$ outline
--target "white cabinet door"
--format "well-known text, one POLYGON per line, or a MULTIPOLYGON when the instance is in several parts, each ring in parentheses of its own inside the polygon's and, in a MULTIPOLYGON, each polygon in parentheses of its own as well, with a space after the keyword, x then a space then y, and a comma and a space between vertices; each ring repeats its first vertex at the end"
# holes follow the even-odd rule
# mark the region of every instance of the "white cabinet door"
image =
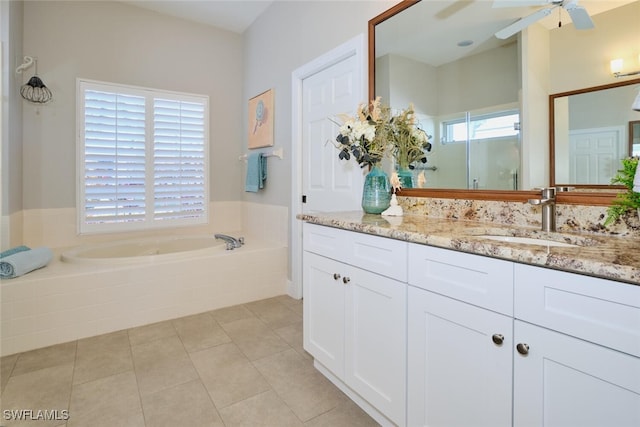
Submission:
POLYGON ((520 321, 515 321, 516 344, 528 344, 527 355, 514 351, 514 427, 600 427, 604 426, 635 427, 640 426, 640 358, 520 321))
POLYGON ((345 267, 342 263, 305 251, 303 255, 303 261, 304 295, 303 299, 304 337, 304 348, 317 360, 336 375, 342 378, 344 374, 344 347, 345 285, 342 280, 345 267))
POLYGON ((345 382, 377 409, 398 425, 405 425, 406 331, 406 284, 364 270, 352 267, 347 275, 346 297, 345 382))
POLYGON ((408 286, 408 426, 441 426, 452 427, 459 426, 488 427, 511 426, 513 322, 512 318, 421 289, 408 286))

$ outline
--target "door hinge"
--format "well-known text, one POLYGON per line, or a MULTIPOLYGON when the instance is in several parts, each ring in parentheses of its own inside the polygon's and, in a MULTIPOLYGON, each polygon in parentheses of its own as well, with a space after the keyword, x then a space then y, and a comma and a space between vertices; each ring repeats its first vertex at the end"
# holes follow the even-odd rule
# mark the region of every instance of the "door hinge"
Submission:
POLYGON ((302 195, 302 203, 306 203, 307 201, 307 197, 306 195, 302 195))

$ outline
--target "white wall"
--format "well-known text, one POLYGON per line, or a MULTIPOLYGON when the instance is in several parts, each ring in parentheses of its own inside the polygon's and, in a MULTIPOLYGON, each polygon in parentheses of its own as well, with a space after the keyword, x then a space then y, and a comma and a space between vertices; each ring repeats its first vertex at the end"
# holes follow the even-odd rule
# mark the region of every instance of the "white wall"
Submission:
MULTIPOLYGON (((369 20, 399 1, 275 1, 252 25, 245 33, 244 56, 245 60, 244 101, 270 88, 275 90, 275 146, 284 148, 284 160, 269 159, 268 176, 265 190, 255 194, 244 192, 244 199, 251 202, 274 205, 289 206, 291 195, 291 146, 301 141, 292 141, 291 130, 292 102, 291 84, 292 72, 296 69, 361 33, 367 34, 367 24, 369 20)), ((243 115, 243 130, 247 125, 247 113, 246 106, 243 115)), ((245 131, 243 149, 247 147, 245 131)))
POLYGON ((238 161, 240 141, 242 137, 242 35, 204 25, 164 16, 154 12, 112 1, 24 1, 24 53, 38 58, 39 75, 52 91, 54 99, 50 105, 38 107, 25 103, 23 113, 24 161, 23 193, 24 209, 46 209, 74 207, 76 202, 75 187, 75 112, 76 102, 75 86, 77 77, 155 88, 203 94, 210 96, 211 172, 211 201, 240 200, 241 166, 238 161))

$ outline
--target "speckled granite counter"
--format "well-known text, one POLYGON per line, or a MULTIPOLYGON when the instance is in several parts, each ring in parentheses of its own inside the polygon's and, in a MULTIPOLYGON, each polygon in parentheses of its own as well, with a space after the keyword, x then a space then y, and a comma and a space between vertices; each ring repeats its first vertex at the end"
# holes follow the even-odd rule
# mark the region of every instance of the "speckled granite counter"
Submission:
POLYGON ((383 217, 379 215, 369 215, 359 211, 332 213, 315 213, 298 215, 298 219, 311 223, 417 243, 509 260, 534 265, 593 276, 640 285, 640 239, 627 237, 616 237, 587 233, 545 233, 536 228, 460 220, 433 218, 417 215, 406 215, 402 217, 383 217), (514 236, 539 238, 578 245, 576 247, 561 247, 512 243, 489 240, 482 235, 514 236))

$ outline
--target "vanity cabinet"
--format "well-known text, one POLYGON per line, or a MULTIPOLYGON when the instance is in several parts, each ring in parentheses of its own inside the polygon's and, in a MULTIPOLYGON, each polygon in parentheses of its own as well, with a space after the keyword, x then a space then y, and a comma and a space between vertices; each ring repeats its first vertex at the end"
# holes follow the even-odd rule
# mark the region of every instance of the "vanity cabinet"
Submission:
POLYGON ((304 224, 303 278, 304 282, 304 348, 322 366, 357 395, 396 425, 405 425, 406 367, 406 263, 407 246, 405 242, 309 224, 304 224))
POLYGON ((320 370, 328 371, 366 403, 362 407, 371 414, 383 414, 386 420, 401 426, 513 426, 517 427, 570 426, 640 426, 640 286, 482 256, 309 224, 304 225, 304 347, 313 355, 320 370))
POLYGON ((610 426, 623 427, 640 426, 640 287, 602 279, 518 264, 515 268, 515 335, 516 349, 514 355, 514 426, 610 426))
POLYGON ((509 262, 420 245, 409 245, 408 331, 408 426, 511 426, 513 322, 512 316, 513 265, 509 262))

